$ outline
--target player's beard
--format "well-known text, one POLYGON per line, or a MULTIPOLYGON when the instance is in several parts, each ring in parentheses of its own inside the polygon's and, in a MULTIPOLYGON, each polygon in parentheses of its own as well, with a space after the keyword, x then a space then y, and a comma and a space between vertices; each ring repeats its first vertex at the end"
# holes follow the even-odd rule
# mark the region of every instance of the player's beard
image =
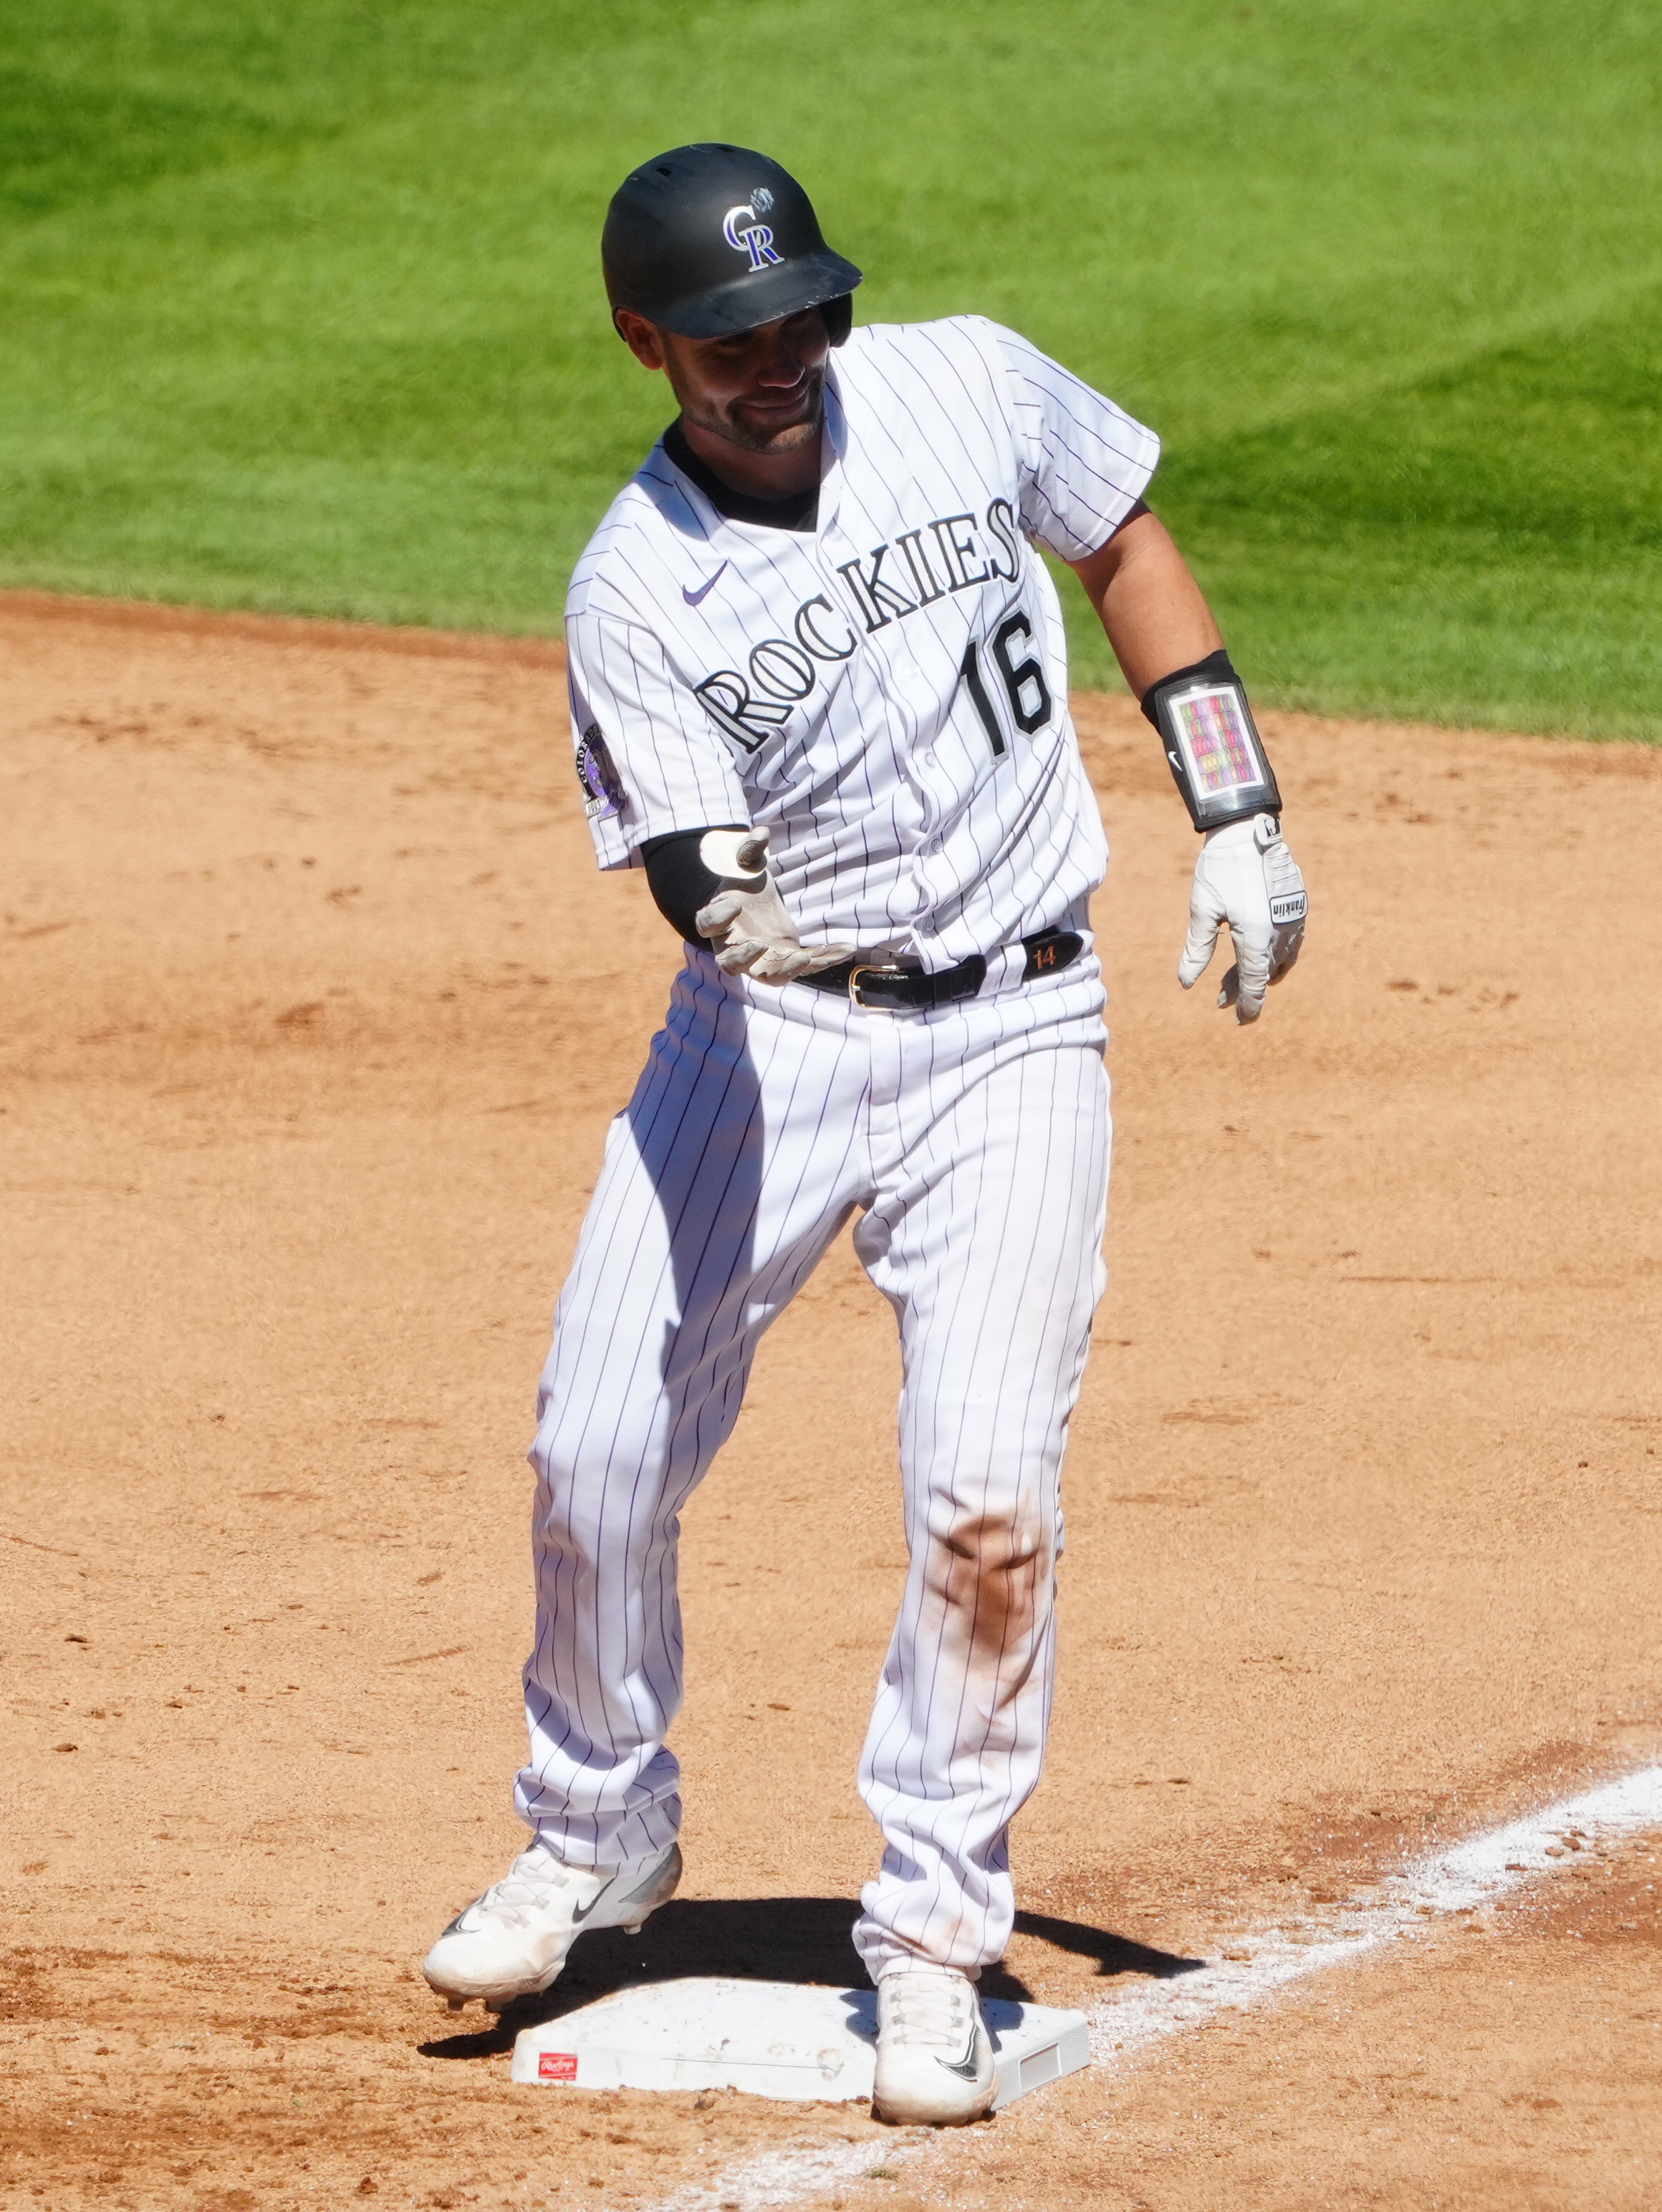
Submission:
POLYGON ((685 420, 744 451, 775 456, 794 452, 819 437, 822 418, 825 370, 824 366, 805 369, 801 414, 784 424, 746 421, 744 401, 731 402, 719 408, 688 394, 678 394, 685 420))

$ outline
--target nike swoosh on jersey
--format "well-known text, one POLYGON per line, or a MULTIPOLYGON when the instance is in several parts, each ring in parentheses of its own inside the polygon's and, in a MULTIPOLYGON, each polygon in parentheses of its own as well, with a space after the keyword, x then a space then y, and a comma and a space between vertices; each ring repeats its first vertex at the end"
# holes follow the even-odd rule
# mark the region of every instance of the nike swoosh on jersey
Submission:
POLYGON ((701 604, 724 571, 728 563, 724 560, 715 573, 696 591, 690 590, 685 586, 682 586, 684 599, 688 605, 696 607, 701 604))

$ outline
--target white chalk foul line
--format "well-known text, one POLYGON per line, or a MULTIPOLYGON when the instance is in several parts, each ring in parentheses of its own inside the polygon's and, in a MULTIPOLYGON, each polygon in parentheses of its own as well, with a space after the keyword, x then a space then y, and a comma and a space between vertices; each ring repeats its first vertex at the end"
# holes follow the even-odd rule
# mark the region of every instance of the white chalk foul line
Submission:
MULTIPOLYGON (((1428 1931, 1449 1915, 1471 1911, 1551 1871, 1588 1845, 1662 1826, 1662 1767, 1653 1765, 1449 1848, 1429 1851, 1373 1888, 1290 1925, 1250 1933, 1227 1942, 1232 1955, 1166 1980, 1141 1984, 1093 2008, 1090 2014, 1094 2060, 1110 2069, 1123 2070, 1166 2037, 1274 1998, 1290 1984, 1428 1931)), ((713 2212, 729 2204, 742 2212, 768 2212, 819 2197, 875 2167, 898 2165, 930 2148, 950 2155, 951 2136, 931 2130, 905 2130, 887 2138, 795 2146, 740 2161, 663 2199, 653 2212, 713 2212)))
POLYGON ((715 2212, 717 2207, 737 2204, 743 2212, 770 2212, 770 2209, 797 2205, 826 2195, 878 2167, 897 2166, 928 2146, 915 2138, 919 2131, 910 2131, 897 2142, 845 2142, 765 2153, 724 2169, 706 2183, 689 2184, 651 2209, 651 2212, 715 2212))
POLYGON ((1379 1895, 1358 1895, 1299 1923, 1243 1936, 1227 1947, 1238 1954, 1166 1981, 1141 1984, 1093 2008, 1090 2015, 1094 2059, 1109 2066, 1124 2066, 1140 2051, 1167 2035, 1200 2025, 1221 2012, 1260 2004, 1294 1982, 1425 1932, 1447 1915, 1473 1911, 1541 1875, 1589 1843, 1662 1826, 1662 1767, 1657 1765, 1562 1802, 1458 1845, 1427 1853, 1378 1885, 1379 1895))

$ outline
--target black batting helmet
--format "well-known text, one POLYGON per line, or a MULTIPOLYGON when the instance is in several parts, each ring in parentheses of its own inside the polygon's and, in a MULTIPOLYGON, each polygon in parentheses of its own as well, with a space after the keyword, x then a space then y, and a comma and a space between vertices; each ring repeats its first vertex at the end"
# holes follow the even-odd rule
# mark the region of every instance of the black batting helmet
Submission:
POLYGON ((852 324, 851 289, 861 281, 861 270, 828 248, 804 189, 780 165, 760 154, 721 143, 679 147, 640 167, 624 180, 610 204, 602 237, 603 270, 612 311, 626 307, 677 333, 696 337, 725 337, 810 307, 821 307, 833 343, 842 343, 852 324))

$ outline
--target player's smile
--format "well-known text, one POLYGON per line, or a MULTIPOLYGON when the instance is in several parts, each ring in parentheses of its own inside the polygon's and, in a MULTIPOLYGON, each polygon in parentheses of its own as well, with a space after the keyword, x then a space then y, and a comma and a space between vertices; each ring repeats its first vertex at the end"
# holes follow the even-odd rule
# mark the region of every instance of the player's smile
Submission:
POLYGON ((803 370, 791 388, 771 396, 764 391, 730 403, 731 410, 736 415, 761 417, 779 426, 818 415, 817 400, 823 380, 817 376, 813 379, 803 370))

